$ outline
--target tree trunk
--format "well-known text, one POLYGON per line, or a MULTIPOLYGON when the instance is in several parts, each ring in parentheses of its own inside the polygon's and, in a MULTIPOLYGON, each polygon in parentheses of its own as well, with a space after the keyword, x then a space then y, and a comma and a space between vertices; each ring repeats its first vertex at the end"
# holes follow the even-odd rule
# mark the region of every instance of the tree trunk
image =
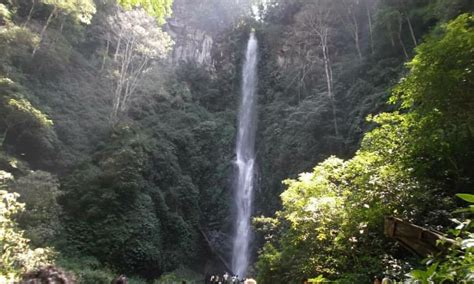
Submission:
POLYGON ((64 27, 64 25, 65 21, 64 16, 61 21, 60 30, 59 28, 59 33, 62 35, 64 27))
POLYGON ((107 34, 107 40, 105 53, 104 53, 101 66, 100 71, 102 72, 105 66, 106 60, 106 59, 108 56, 110 45, 110 34, 107 34))
POLYGON ((392 26, 389 22, 387 25, 388 32, 390 36, 390 39, 392 47, 395 47, 395 40, 393 34, 394 33, 392 29, 392 26))
POLYGON ((40 40, 37 46, 33 49, 32 56, 33 58, 40 47, 44 37, 46 31, 55 15, 56 15, 57 9, 56 5, 51 12, 40 34, 40 40))
POLYGON ((118 56, 121 44, 122 37, 120 34, 118 41, 115 54, 114 55, 114 61, 116 61, 118 56))
POLYGON ((362 61, 362 54, 360 46, 359 33, 358 28, 358 24, 356 24, 355 33, 354 31, 355 39, 355 44, 360 61, 361 59, 362 61))
POLYGON ((334 128, 336 137, 339 137, 339 133, 337 121, 337 116, 335 103, 333 91, 333 79, 332 68, 329 57, 329 53, 327 40, 328 34, 328 29, 327 27, 322 30, 321 37, 321 45, 323 56, 327 86, 328 95, 332 109, 333 119, 334 128))
POLYGON ((344 6, 341 8, 345 11, 343 12, 342 13, 342 21, 346 28, 351 34, 351 36, 354 42, 355 48, 357 52, 360 61, 362 58, 362 54, 360 46, 359 33, 359 25, 355 9, 355 5, 359 5, 358 4, 354 4, 353 0, 346 1, 344 0, 340 3, 344 6))
POLYGON ((411 21, 407 13, 406 17, 407 21, 411 36, 412 39, 415 47, 417 46, 417 42, 413 27, 411 23, 411 21))
MULTIPOLYGON (((355 11, 353 9, 349 11, 350 13, 351 19, 353 23, 354 27, 353 31, 354 33, 354 40, 356 49, 360 60, 362 60, 362 54, 360 46, 359 33, 359 25, 355 11)), ((348 5, 348 7, 351 7, 351 5, 348 5)))
POLYGON ((402 17, 403 16, 399 15, 399 20, 398 18, 399 25, 397 35, 400 45, 401 46, 406 59, 410 58, 409 57, 409 56, 404 43, 401 36, 402 30, 402 23, 403 25, 402 17))
POLYGON ((10 128, 7 124, 5 131, 3 133, 2 137, 0 137, 0 147, 2 147, 3 148, 8 132, 10 129, 10 128))
POLYGON ((58 32, 54 38, 54 42, 53 40, 52 45, 55 45, 58 41, 63 32, 65 20, 65 17, 61 17, 61 22, 59 30, 59 34, 58 32))
POLYGON ((372 19, 370 11, 370 6, 369 8, 368 0, 365 1, 367 14, 368 20, 369 36, 370 42, 371 52, 373 55, 374 51, 373 34, 372 19))
POLYGON ((26 26, 28 24, 32 17, 34 10, 36 2, 36 0, 32 0, 32 5, 29 12, 27 19, 24 24, 23 26, 26 26))

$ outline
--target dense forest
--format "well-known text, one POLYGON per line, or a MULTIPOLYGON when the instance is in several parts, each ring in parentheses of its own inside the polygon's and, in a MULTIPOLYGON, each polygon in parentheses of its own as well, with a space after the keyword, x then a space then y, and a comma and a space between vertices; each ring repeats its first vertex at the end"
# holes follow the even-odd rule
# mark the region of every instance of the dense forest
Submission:
POLYGON ((0 283, 14 283, 49 271, 81 283, 110 283, 117 275, 126 275, 130 283, 204 283, 210 274, 229 271, 235 227, 235 148, 245 49, 251 31, 258 40, 258 65, 255 194, 252 213, 253 229, 249 274, 261 283, 299 283, 312 277, 314 282, 373 283, 375 276, 424 283, 474 283, 474 149, 474 2, 470 0, 43 0, 0 0, 0 283), (447 241, 440 241, 441 252, 422 259, 383 234, 385 216, 393 216, 444 235, 447 241))

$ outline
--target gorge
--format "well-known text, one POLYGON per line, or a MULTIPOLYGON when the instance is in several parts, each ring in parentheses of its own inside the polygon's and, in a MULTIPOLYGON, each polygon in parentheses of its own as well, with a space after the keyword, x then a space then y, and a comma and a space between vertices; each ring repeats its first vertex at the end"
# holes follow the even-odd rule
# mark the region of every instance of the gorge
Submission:
POLYGON ((0 283, 19 282, 23 277, 41 274, 38 268, 75 278, 77 283, 109 283, 123 273, 131 283, 201 283, 225 272, 256 278, 260 284, 298 283, 305 279, 343 283, 370 283, 378 276, 400 281, 471 282, 473 261, 471 195, 474 187, 473 18, 473 0, 151 0, 0 0, 0 249, 0 283), (383 234, 383 216, 392 216, 426 228, 442 232, 459 241, 442 254, 425 263, 383 234))

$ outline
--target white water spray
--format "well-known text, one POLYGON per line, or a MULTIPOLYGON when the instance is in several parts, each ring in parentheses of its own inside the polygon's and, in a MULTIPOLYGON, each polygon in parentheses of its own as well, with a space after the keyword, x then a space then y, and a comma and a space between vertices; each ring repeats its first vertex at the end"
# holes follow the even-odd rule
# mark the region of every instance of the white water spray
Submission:
POLYGON ((245 277, 246 275, 249 263, 249 246, 251 238, 251 230, 250 221, 252 210, 252 204, 254 187, 255 147, 256 117, 256 102, 255 98, 257 78, 256 70, 257 62, 257 41, 252 31, 248 42, 242 76, 242 100, 240 105, 238 131, 236 147, 236 163, 238 172, 236 181, 235 198, 237 211, 236 228, 233 247, 232 270, 241 277, 245 277))

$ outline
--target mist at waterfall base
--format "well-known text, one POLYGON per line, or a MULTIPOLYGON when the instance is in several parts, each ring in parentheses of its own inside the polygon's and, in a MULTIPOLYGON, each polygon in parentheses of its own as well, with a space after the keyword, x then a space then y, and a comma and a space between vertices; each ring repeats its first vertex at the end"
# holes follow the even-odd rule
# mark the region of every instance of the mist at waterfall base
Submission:
POLYGON ((257 76, 256 72, 257 62, 257 41, 252 31, 248 42, 242 74, 242 96, 238 121, 238 131, 236 145, 236 163, 237 171, 235 193, 235 201, 237 213, 236 217, 232 259, 232 267, 233 273, 245 278, 249 264, 249 249, 252 236, 251 227, 251 221, 252 205, 254 189, 255 165, 255 148, 256 116, 256 101, 255 97, 256 93, 257 76))

